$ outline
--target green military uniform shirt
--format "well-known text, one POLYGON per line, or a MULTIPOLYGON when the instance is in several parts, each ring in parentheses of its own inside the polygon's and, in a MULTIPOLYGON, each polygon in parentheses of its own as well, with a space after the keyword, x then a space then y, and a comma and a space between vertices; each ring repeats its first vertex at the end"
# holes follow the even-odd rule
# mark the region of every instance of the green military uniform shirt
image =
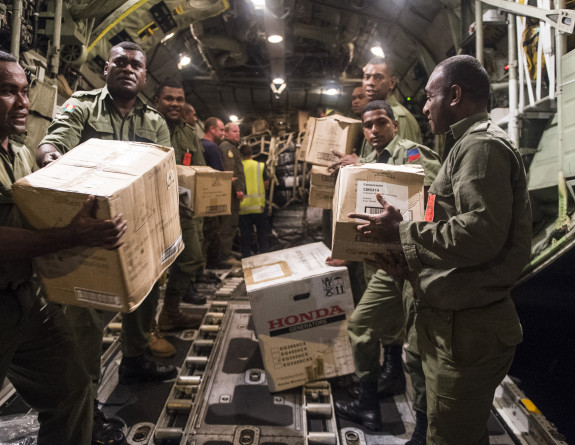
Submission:
POLYGON ((246 183, 241 154, 235 144, 230 141, 224 140, 219 146, 221 151, 224 168, 227 171, 233 171, 233 176, 237 178, 232 184, 232 192, 241 191, 245 194, 246 192, 246 183))
POLYGON ((177 120, 170 129, 171 135, 171 143, 175 152, 176 163, 180 165, 190 165, 205 166, 206 164, 203 153, 203 149, 193 127, 187 124, 182 120, 177 120), (184 158, 187 152, 191 157, 189 161, 184 163, 184 158))
POLYGON ((412 275, 415 295, 422 305, 445 310, 460 310, 485 306, 508 297, 510 290, 530 256, 531 234, 531 215, 524 168, 520 155, 504 132, 492 123, 487 113, 480 113, 452 125, 446 139, 445 160, 436 179, 430 187, 425 222, 400 222, 401 241, 412 275))
POLYGON ((153 143, 171 147, 169 131, 166 122, 159 112, 143 103, 141 99, 137 98, 133 109, 123 118, 115 105, 107 87, 98 90, 76 92, 64 104, 53 120, 47 131, 47 135, 41 141, 40 145, 47 143, 56 147, 61 153, 65 153, 88 139, 92 138, 153 143))
POLYGON ((409 140, 404 139, 397 134, 392 141, 385 147, 380 155, 374 150, 364 159, 365 163, 379 162, 394 165, 404 165, 417 164, 423 166, 425 174, 424 186, 430 186, 436 177, 440 167, 440 159, 439 155, 427 147, 409 140), (388 156, 383 153, 387 152, 388 156), (388 160, 385 159, 389 156, 388 160))
MULTIPOLYGON (((17 180, 29 174, 36 169, 34 157, 28 148, 11 140, 8 145, 13 155, 12 156, 0 147, 0 226, 11 227, 22 227, 22 221, 18 210, 13 200, 12 191, 12 184, 17 180)), ((19 284, 28 279, 32 276, 32 269, 31 260, 13 260, 0 262, 0 290, 4 290, 8 288, 14 288, 19 284)))
MULTIPOLYGON (((398 134, 400 138, 415 142, 416 143, 421 144, 422 140, 420 128, 418 122, 408 109, 399 103, 393 94, 387 98, 386 102, 389 104, 393 111, 395 119, 398 123, 398 134)), ((374 151, 372 146, 364 139, 359 155, 360 158, 367 158, 368 155, 374 151)), ((365 160, 359 162, 369 162, 365 160)))

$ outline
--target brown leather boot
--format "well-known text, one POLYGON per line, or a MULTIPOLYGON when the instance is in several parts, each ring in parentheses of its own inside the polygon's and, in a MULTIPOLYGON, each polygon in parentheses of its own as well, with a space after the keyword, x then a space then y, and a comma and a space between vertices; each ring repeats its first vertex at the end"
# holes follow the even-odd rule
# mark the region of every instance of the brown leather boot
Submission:
POLYGON ((148 342, 148 348, 151 354, 157 357, 173 357, 176 353, 176 348, 155 329, 154 331, 150 332, 148 342))
POLYGON ((164 307, 159 316, 158 324, 161 331, 167 331, 189 329, 195 329, 199 327, 203 318, 200 314, 192 313, 186 313, 180 310, 176 312, 171 312, 164 307))

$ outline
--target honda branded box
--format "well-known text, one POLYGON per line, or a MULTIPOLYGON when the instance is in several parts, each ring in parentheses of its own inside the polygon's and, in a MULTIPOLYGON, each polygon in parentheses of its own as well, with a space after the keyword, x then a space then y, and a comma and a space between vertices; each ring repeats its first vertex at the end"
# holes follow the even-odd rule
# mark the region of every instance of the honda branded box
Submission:
POLYGON ((354 371, 351 348, 347 335, 347 322, 354 309, 354 305, 346 267, 332 267, 324 264, 331 251, 322 243, 314 243, 279 251, 257 255, 242 260, 246 285, 252 310, 252 316, 270 390, 274 392, 299 386, 311 381, 345 375, 354 371))

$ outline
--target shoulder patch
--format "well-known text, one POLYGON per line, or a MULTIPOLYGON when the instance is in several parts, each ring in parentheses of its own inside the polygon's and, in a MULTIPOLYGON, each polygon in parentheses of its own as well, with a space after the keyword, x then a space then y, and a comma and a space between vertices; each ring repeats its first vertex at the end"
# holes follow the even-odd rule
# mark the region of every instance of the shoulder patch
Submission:
POLYGON ((411 162, 415 161, 420 159, 420 154, 419 149, 414 147, 414 148, 409 149, 407 152, 408 161, 411 162))
POLYGON ((63 113, 65 112, 70 113, 74 111, 76 107, 76 105, 69 103, 62 107, 61 112, 63 113))

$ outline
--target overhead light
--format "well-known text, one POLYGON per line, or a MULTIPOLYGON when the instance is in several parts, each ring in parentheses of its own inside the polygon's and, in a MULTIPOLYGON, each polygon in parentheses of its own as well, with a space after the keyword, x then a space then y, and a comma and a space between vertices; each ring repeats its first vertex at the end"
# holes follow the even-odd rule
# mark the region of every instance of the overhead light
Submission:
POLYGON ((285 82, 283 78, 277 77, 272 80, 273 84, 280 85, 284 84, 284 82, 285 82))
POLYGON ((234 115, 230 115, 229 118, 230 122, 237 122, 238 120, 238 116, 234 115))
POLYGON ((371 53, 377 57, 384 58, 385 56, 384 52, 381 46, 382 45, 377 44, 370 49, 371 53))
POLYGON ((190 57, 186 55, 182 55, 178 63, 178 68, 180 69, 190 64, 191 63, 191 59, 190 57))
POLYGON ((267 40, 271 43, 279 43, 283 41, 283 37, 279 35, 276 34, 268 36, 267 40))
POLYGON ((261 10, 265 8, 265 0, 252 0, 253 5, 254 3, 254 8, 257 10, 261 10))
POLYGON ((163 43, 172 38, 173 36, 174 38, 175 32, 172 32, 168 34, 160 41, 163 43))
POLYGON ((332 96, 333 95, 338 95, 340 93, 339 89, 335 88, 330 88, 326 90, 325 90, 324 94, 332 96))

